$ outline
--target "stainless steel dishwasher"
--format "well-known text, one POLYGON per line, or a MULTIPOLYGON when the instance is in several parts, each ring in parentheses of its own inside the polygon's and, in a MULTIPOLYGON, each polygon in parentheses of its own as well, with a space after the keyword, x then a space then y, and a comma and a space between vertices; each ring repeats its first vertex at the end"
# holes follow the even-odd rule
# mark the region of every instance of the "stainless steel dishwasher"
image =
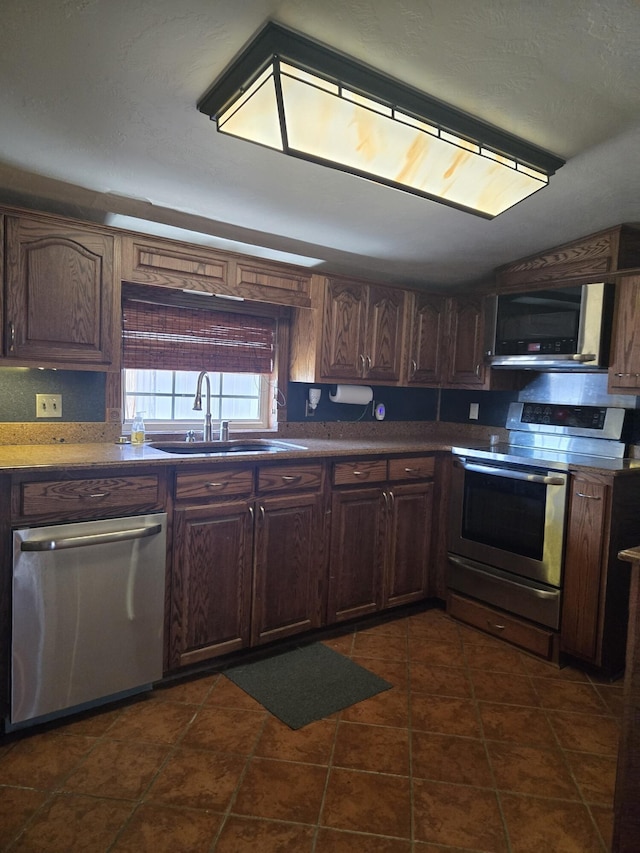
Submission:
POLYGON ((5 725, 7 731, 143 690, 162 677, 166 539, 166 512, 140 516, 15 530, 13 534, 11 684, 10 716, 5 725))

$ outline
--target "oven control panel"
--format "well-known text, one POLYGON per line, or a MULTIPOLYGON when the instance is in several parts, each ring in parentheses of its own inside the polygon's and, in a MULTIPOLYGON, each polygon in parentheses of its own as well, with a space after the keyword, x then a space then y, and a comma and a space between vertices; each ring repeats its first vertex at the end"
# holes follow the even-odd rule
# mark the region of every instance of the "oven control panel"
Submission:
POLYGON ((572 406, 553 404, 523 403, 520 422, 524 424, 531 424, 548 425, 562 427, 574 427, 583 429, 600 430, 604 428, 607 411, 607 407, 585 406, 572 406))

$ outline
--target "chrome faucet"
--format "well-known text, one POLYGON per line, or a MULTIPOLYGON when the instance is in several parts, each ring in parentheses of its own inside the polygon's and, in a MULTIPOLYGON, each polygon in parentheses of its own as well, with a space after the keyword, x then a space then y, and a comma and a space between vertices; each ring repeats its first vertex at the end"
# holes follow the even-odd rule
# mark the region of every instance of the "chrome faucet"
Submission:
POLYGON ((202 380, 206 378, 206 410, 203 435, 204 441, 212 441, 212 425, 211 420, 210 397, 211 390, 209 377, 206 371, 201 371, 198 377, 195 397, 192 409, 195 411, 202 411, 202 380))
POLYGON ((219 436, 221 441, 229 441, 229 421, 224 420, 220 422, 220 432, 219 436))

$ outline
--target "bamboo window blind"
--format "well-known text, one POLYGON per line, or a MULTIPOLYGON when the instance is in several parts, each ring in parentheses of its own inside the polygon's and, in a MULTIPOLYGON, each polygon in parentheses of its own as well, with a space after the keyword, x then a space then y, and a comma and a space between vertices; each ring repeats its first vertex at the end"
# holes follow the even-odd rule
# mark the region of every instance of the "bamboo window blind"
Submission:
POLYGON ((272 373, 274 366, 276 335, 276 323, 274 318, 173 306, 125 298, 123 302, 123 364, 124 368, 141 369, 263 373, 272 373))

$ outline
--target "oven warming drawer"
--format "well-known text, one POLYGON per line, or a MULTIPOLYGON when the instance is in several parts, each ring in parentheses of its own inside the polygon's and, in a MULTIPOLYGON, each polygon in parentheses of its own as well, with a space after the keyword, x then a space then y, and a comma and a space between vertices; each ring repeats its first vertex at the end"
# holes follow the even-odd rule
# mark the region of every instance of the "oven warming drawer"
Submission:
POLYGON ((560 621, 561 591, 463 557, 450 553, 447 580, 447 585, 450 589, 464 594, 513 614, 526 618, 555 630, 559 629, 560 621))

